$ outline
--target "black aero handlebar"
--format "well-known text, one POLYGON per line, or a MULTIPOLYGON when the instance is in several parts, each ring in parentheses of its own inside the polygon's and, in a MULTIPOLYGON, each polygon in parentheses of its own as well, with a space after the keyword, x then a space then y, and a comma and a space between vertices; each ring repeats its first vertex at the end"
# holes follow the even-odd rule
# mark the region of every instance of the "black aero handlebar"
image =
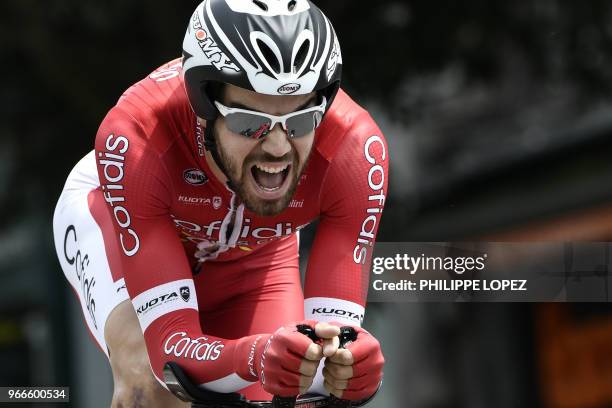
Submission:
MULTIPOLYGON (((174 362, 169 362, 165 364, 163 371, 165 383, 170 391, 181 400, 192 403, 191 408, 273 408, 272 402, 268 401, 251 401, 247 399, 242 395, 237 393, 219 393, 205 390, 197 385, 193 384, 178 364, 174 362)), ((323 408, 330 407, 328 398, 324 396, 312 396, 310 397, 304 397, 297 400, 293 399, 296 408, 323 408)))

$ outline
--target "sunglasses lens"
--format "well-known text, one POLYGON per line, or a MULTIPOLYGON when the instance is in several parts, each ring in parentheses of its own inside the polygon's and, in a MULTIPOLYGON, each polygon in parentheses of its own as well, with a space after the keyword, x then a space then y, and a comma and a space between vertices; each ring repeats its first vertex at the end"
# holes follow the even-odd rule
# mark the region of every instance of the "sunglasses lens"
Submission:
POLYGON ((287 132, 290 137, 300 137, 305 135, 311 132, 318 127, 321 121, 322 117, 322 113, 318 111, 314 111, 296 115, 291 117, 287 119, 286 124, 287 128, 287 132))
POLYGON ((268 118, 258 115, 238 112, 236 113, 232 113, 225 116, 226 124, 227 128, 231 131, 250 138, 258 139, 266 135, 270 130, 271 121, 268 118))

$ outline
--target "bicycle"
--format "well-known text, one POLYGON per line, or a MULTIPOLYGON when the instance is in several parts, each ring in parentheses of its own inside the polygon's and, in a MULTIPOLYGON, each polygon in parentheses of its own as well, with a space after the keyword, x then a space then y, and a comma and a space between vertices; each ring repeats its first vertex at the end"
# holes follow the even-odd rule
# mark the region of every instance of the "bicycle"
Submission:
MULTIPOLYGON (((176 362, 167 362, 164 367, 164 380, 169 390, 181 400, 192 403, 191 408, 326 408, 346 408, 362 406, 370 402, 373 397, 363 401, 356 402, 340 399, 334 396, 312 396, 306 395, 298 397, 286 397, 274 396, 272 401, 252 401, 247 399, 239 393, 218 393, 206 390, 194 385, 176 362)), ((340 335, 340 348, 345 347, 348 343, 356 340, 357 334, 352 327, 342 327, 340 335)), ((302 325, 298 327, 298 331, 316 342, 320 339, 314 334, 314 329, 308 326, 302 325)))

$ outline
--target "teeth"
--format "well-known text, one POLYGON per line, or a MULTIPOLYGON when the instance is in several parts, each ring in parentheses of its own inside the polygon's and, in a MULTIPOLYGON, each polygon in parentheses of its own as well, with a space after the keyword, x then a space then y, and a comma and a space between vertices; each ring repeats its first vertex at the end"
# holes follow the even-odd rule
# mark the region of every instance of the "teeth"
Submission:
POLYGON ((282 167, 277 167, 277 168, 265 166, 257 164, 256 165, 257 169, 261 171, 266 172, 272 174, 276 174, 281 172, 285 170, 289 165, 287 164, 282 167))

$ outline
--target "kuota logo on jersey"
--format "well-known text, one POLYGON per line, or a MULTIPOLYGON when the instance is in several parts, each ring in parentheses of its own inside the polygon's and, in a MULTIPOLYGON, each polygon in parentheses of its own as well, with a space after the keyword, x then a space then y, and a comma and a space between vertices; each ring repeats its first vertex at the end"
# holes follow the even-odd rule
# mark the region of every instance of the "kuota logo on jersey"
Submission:
POLYGON ((210 198, 200 197, 195 197, 179 195, 178 200, 180 202, 185 204, 200 205, 210 205, 212 201, 210 198))
POLYGON ((137 314, 140 315, 147 313, 153 309, 170 302, 178 300, 178 295, 176 291, 172 291, 172 292, 162 295, 147 301, 136 309, 137 314))
POLYGON ((173 355, 177 357, 181 357, 190 359, 194 359, 198 361, 216 361, 220 356, 225 345, 219 340, 210 342, 208 338, 203 336, 193 339, 188 336, 186 332, 178 332, 171 335, 164 344, 164 351, 166 355, 173 355))
POLYGON ((317 308, 312 308, 312 315, 315 316, 340 317, 348 318, 357 322, 362 323, 364 316, 363 314, 356 313, 346 310, 338 308, 330 307, 321 307, 317 308))

